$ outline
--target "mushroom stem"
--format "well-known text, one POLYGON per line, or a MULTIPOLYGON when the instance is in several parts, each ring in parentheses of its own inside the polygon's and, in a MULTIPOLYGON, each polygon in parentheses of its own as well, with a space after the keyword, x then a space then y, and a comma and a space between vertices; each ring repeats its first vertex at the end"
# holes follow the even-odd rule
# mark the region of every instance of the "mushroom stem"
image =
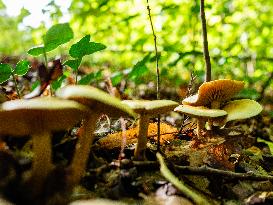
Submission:
POLYGON ((147 115, 141 115, 139 121, 139 125, 138 140, 137 145, 135 150, 134 155, 135 160, 144 160, 145 158, 145 153, 147 141, 147 137, 149 122, 149 116, 147 115))
POLYGON ((74 156, 71 163, 69 170, 71 171, 71 174, 68 179, 68 183, 70 187, 72 187, 77 184, 78 184, 85 171, 89 156, 91 148, 92 143, 94 138, 94 132, 96 127, 96 123, 100 115, 99 113, 93 113, 83 121, 83 132, 82 136, 79 137, 75 150, 74 156))
POLYGON ((197 119, 197 138, 200 139, 202 138, 202 130, 205 126, 205 122, 207 122, 203 119, 197 119))
POLYGON ((40 189, 38 187, 42 186, 44 180, 47 176, 53 167, 52 160, 51 139, 51 134, 46 130, 40 130, 40 131, 32 135, 33 148, 34 156, 32 166, 32 179, 34 182, 36 189, 40 189))
MULTIPOLYGON (((212 101, 211 104, 211 109, 220 109, 220 102, 218 101, 212 101)), ((213 129, 213 121, 214 120, 210 119, 208 121, 208 129, 211 130, 213 129)))

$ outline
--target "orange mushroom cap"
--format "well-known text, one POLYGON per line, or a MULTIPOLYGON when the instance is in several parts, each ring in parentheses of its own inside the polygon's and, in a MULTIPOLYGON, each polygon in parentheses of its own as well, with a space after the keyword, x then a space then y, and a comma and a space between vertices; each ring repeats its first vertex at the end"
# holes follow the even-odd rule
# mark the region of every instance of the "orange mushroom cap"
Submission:
POLYGON ((244 82, 240 81, 226 79, 222 79, 220 80, 216 80, 204 83, 199 87, 198 94, 189 97, 183 100, 182 103, 186 105, 199 106, 210 106, 210 104, 214 101, 221 102, 226 101, 230 99, 241 90, 244 86, 244 82))

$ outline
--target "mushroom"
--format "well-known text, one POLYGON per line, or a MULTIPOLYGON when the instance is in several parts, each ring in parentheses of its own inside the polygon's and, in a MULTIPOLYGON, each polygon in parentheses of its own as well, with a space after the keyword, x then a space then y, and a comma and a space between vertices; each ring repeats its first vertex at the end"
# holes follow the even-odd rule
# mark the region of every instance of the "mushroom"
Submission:
POLYGON ((217 109, 210 109, 203 106, 196 106, 184 105, 180 105, 174 109, 174 111, 185 114, 197 119, 197 138, 200 139, 201 139, 202 134, 201 132, 202 130, 205 126, 206 121, 210 119, 216 119, 227 115, 227 112, 223 110, 217 109))
POLYGON ((139 114, 139 126, 138 141, 134 154, 134 158, 137 160, 144 160, 145 158, 145 152, 147 141, 147 137, 149 121, 149 118, 162 114, 172 111, 178 104, 179 103, 169 100, 155 100, 151 101, 141 100, 124 100, 122 102, 132 108, 135 113, 139 114))
POLYGON ((31 135, 32 139, 34 156, 32 166, 31 182, 35 183, 35 191, 38 192, 48 174, 53 168, 52 160, 51 141, 51 132, 69 129, 82 119, 88 108, 76 102, 67 100, 62 100, 52 97, 45 97, 28 100, 22 100, 24 99, 8 101, 0 105, 0 135, 21 136, 31 135))
POLYGON ((225 124, 230 121, 237 120, 245 119, 258 115, 263 109, 263 107, 257 102, 253 100, 247 99, 243 99, 239 100, 236 100, 228 102, 222 109, 227 112, 227 116, 225 118, 221 119, 217 122, 215 123, 219 123, 222 127, 225 124))
POLYGON ((106 114, 112 117, 117 117, 130 115, 131 116, 135 116, 135 113, 126 105, 122 104, 120 100, 96 88, 90 86, 84 85, 70 85, 60 89, 56 91, 56 95, 61 98, 74 100, 85 105, 89 108, 89 113, 86 117, 83 122, 83 133, 78 140, 73 158, 70 166, 71 174, 68 178, 68 182, 69 186, 73 187, 74 185, 78 184, 80 180, 84 173, 89 155, 91 147, 94 137, 94 132, 96 127, 96 123, 101 114, 106 114))
POLYGON ((188 97, 181 102, 185 105, 200 106, 205 106, 214 109, 219 109, 221 103, 226 101, 233 97, 236 94, 244 87, 244 83, 241 81, 232 80, 226 79, 222 79, 220 80, 216 80, 204 83, 199 87, 198 94, 188 97))

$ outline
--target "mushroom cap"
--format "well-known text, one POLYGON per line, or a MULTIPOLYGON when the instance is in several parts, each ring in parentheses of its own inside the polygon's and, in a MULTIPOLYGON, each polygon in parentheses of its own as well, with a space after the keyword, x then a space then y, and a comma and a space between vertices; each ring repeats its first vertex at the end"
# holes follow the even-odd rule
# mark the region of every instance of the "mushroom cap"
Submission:
POLYGON ((174 109, 174 111, 182 113, 188 115, 192 117, 199 118, 207 118, 205 119, 211 118, 215 118, 222 117, 227 115, 227 112, 223 110, 217 109, 211 109, 201 106, 196 106, 184 105, 180 105, 174 109))
POLYGON ((236 100, 228 102, 222 109, 226 111, 228 115, 227 116, 226 122, 234 120, 245 119, 258 115, 263 109, 263 107, 257 102, 253 100, 247 99, 243 99, 239 100, 236 100))
POLYGON ((143 115, 141 114, 145 114, 153 116, 160 114, 163 114, 172 111, 178 104, 177 102, 170 100, 125 100, 121 102, 127 105, 137 113, 143 115))
POLYGON ((129 115, 134 117, 136 115, 135 114, 132 109, 128 106, 123 104, 118 98, 114 97, 103 91, 91 86, 85 85, 69 85, 57 90, 56 95, 57 96, 61 98, 67 99, 74 100, 87 106, 93 111, 100 112, 109 115, 113 117, 119 117, 125 115, 125 116, 129 115))
POLYGON ((181 102, 185 105, 200 106, 210 106, 210 104, 214 101, 222 102, 225 101, 229 100, 231 98, 241 90, 244 86, 244 82, 240 81, 226 79, 222 79, 220 80, 216 80, 204 83, 199 87, 198 94, 188 97, 181 102))
POLYGON ((41 130, 57 131, 64 130, 71 128, 78 122, 83 119, 87 112, 88 108, 76 102, 72 101, 59 99, 54 97, 42 97, 34 99, 26 100, 23 99, 8 101, 2 104, 0 108, 0 134, 3 135, 21 136, 26 135, 30 135, 41 130))

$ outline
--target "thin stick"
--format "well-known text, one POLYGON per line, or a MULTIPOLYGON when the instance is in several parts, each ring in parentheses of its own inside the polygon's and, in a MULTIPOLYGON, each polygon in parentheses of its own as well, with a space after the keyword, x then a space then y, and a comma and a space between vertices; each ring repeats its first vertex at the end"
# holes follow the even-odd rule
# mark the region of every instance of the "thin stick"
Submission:
MULTIPOLYGON (((173 164, 174 169, 176 169, 181 174, 186 175, 190 175, 211 176, 218 176, 222 178, 230 179, 230 180, 234 179, 241 180, 264 181, 269 180, 269 181, 273 181, 273 176, 271 175, 264 175, 249 173, 241 173, 223 170, 221 170, 209 167, 204 165, 200 167, 184 166, 177 165, 173 164)), ((154 161, 133 161, 134 166, 146 168, 146 170, 151 170, 152 168, 157 169, 159 165, 158 162, 154 161)))
POLYGON ((126 123, 123 117, 120 117, 120 121, 122 132, 122 136, 121 147, 119 157, 119 161, 123 159, 125 154, 124 155, 124 150, 126 145, 127 137, 125 132, 126 130, 126 123))
MULTIPOLYGON (((157 43, 157 37, 155 33, 155 32, 151 15, 151 10, 149 4, 149 0, 147 0, 147 5, 148 15, 150 23, 151 28, 152 30, 154 41, 155 56, 156 62, 156 69, 157 77, 156 88, 157 100, 161 99, 160 98, 160 90, 159 92, 160 84, 160 79, 159 62, 158 52, 157 43)), ((158 132, 157 143, 157 151, 160 152, 160 115, 158 115, 157 118, 157 128, 158 132)))
POLYGON ((208 46, 207 33, 206 22, 206 18, 204 8, 204 0, 200 0, 200 13, 202 25, 203 43, 203 53, 206 64, 206 82, 211 81, 211 65, 209 53, 208 46))

